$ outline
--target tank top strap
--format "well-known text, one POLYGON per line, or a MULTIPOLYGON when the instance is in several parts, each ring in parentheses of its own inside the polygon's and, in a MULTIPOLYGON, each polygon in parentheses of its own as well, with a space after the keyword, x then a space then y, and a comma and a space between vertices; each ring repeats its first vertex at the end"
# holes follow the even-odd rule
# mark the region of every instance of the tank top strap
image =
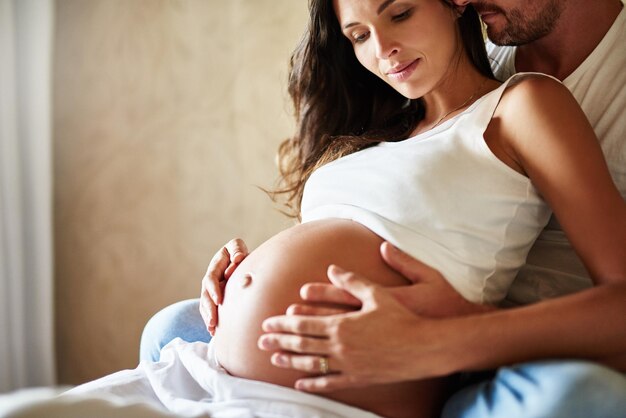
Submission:
POLYGON ((476 127, 483 133, 489 124, 502 97, 506 89, 518 83, 524 79, 534 77, 546 77, 554 79, 560 83, 560 81, 552 76, 536 72, 521 72, 513 75, 505 81, 496 89, 488 93, 480 99, 485 100, 479 107, 478 114, 475 115, 476 119, 476 127))

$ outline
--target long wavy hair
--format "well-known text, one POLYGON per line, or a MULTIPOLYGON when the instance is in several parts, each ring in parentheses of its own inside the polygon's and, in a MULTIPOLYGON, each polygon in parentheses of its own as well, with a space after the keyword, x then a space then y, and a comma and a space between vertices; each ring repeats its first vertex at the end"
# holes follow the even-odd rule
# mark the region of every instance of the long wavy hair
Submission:
MULTIPOLYGON (((333 8, 332 0, 309 0, 309 21, 307 29, 299 44, 291 55, 288 90, 294 106, 296 121, 296 133, 280 145, 278 152, 279 183, 275 189, 268 192, 274 201, 282 200, 286 207, 285 214, 300 219, 300 207, 305 183, 313 171, 322 165, 343 156, 377 144, 383 141, 394 142, 408 138, 425 115, 425 109, 421 99, 410 100, 400 94, 358 62, 351 43, 342 33, 333 8)), ((464 50, 470 60, 480 73, 490 78, 494 78, 486 52, 480 19, 474 8, 469 5, 457 20, 464 50)), ((449 0, 440 0, 446 4, 453 7, 449 0)))

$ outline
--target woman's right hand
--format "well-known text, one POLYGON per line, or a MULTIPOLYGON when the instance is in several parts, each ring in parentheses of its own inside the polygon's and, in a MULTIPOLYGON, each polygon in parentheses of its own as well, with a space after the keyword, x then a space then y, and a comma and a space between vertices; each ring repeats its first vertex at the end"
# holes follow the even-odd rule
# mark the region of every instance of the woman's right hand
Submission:
POLYGON ((202 286, 200 300, 200 313, 210 334, 213 336, 218 323, 218 319, 217 306, 223 303, 224 291, 226 283, 238 265, 248 256, 249 252, 246 245, 242 239, 233 239, 225 245, 214 255, 202 280, 202 286))

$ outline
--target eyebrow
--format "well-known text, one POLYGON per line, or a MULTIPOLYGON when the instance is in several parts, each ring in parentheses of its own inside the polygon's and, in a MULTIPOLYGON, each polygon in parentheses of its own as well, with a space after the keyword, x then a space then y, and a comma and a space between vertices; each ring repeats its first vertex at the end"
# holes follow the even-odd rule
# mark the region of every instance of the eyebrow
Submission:
MULTIPOLYGON (((378 7, 377 11, 377 15, 380 15, 388 6, 392 4, 396 0, 386 0, 378 7)), ((347 29, 358 24, 357 22, 352 22, 345 25, 344 24, 344 29, 347 29)))
POLYGON ((395 1, 396 0, 387 0, 381 4, 377 10, 377 14, 380 15, 389 5, 395 1))

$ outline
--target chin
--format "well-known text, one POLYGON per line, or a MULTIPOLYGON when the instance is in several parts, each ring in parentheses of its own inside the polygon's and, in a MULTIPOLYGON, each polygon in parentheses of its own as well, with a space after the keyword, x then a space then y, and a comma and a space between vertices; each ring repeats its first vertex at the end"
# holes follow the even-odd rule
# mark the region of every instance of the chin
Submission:
POLYGON ((413 90, 415 89, 402 88, 396 89, 396 91, 406 98, 412 100, 417 99, 423 97, 424 93, 421 89, 418 91, 413 90))

